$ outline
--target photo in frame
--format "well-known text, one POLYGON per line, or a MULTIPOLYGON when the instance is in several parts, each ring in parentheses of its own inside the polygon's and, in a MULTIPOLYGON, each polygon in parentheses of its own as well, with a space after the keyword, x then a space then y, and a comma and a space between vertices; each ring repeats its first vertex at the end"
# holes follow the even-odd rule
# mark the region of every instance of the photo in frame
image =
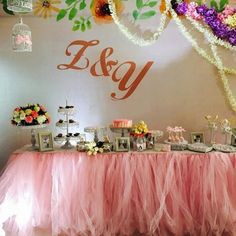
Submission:
POLYGON ((236 146, 236 128, 232 128, 231 142, 232 147, 233 146, 236 146))
POLYGON ((115 142, 116 151, 124 152, 128 152, 130 149, 130 138, 128 137, 116 137, 115 142))
POLYGON ((39 151, 52 151, 53 149, 53 139, 52 132, 39 132, 38 135, 39 151))
POLYGON ((191 143, 205 143, 204 133, 202 132, 192 132, 191 135, 191 143))

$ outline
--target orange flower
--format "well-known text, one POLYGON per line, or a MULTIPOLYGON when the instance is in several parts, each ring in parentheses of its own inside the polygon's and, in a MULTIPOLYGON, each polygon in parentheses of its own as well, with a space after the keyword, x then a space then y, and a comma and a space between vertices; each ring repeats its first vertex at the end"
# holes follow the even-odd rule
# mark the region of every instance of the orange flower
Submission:
POLYGON ((27 124, 28 122, 28 124, 32 123, 33 119, 33 117, 31 116, 26 116, 25 120, 27 124))
MULTIPOLYGON (((161 5, 160 3, 159 9, 161 13, 165 13, 164 12, 166 9, 166 1, 165 0, 161 0, 161 5)), ((169 18, 172 18, 171 14, 168 10, 167 15, 169 18)))
MULTIPOLYGON (((94 18, 94 21, 99 24, 104 23, 110 23, 113 21, 109 7, 108 0, 93 0, 93 2, 91 6, 91 13, 94 18)), ((121 0, 114 0, 117 15, 121 14, 124 8, 122 3, 121 0)))

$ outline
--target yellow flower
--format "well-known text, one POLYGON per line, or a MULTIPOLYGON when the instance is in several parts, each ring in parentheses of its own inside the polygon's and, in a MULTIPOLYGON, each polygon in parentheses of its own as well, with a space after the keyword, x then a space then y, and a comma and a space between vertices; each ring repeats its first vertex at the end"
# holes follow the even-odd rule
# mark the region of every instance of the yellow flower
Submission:
POLYGON ((60 9, 52 5, 56 4, 60 4, 62 2, 59 0, 37 0, 34 4, 33 8, 34 14, 35 15, 45 18, 45 19, 52 16, 52 12, 59 12, 60 9))
POLYGON ((31 109, 26 109, 25 113, 27 114, 25 115, 30 115, 32 111, 31 109))
POLYGON ((225 23, 231 27, 231 28, 235 28, 236 26, 236 13, 233 15, 228 16, 225 20, 225 23))
POLYGON ((40 109, 39 106, 35 106, 34 109, 36 112, 39 112, 40 109))

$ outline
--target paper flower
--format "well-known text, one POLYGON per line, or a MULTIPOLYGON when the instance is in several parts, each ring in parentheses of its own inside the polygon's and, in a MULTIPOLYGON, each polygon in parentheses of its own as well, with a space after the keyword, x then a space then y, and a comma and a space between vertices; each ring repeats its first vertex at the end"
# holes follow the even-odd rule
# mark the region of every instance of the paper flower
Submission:
POLYGON ((133 127, 131 135, 137 136, 141 135, 145 135, 148 131, 147 124, 143 121, 141 119, 141 121, 134 125, 134 127, 133 127))
POLYGON ((60 9, 54 6, 55 4, 59 4, 62 2, 59 0, 37 0, 33 6, 33 11, 35 16, 36 15, 42 17, 46 19, 46 18, 51 17, 53 12, 59 12, 60 9))
POLYGON ((49 115, 44 107, 39 105, 40 104, 29 104, 26 106, 18 107, 14 109, 12 118, 11 123, 18 126, 24 126, 39 125, 46 124, 50 122, 50 118, 49 115))
MULTIPOLYGON (((110 23, 113 21, 109 7, 108 0, 96 0, 98 1, 93 1, 93 2, 90 9, 91 9, 91 13, 93 17, 95 22, 99 24, 104 23, 110 23)), ((122 3, 121 0, 114 0, 115 5, 117 13, 117 15, 120 15, 124 8, 122 3)))
POLYGON ((104 151, 103 147, 97 147, 97 144, 94 142, 88 142, 90 143, 86 143, 85 146, 87 153, 89 156, 94 155, 94 156, 98 153, 103 153, 104 151))
POLYGON ((236 12, 234 15, 230 15, 226 18, 224 22, 229 26, 232 28, 235 28, 236 26, 236 12))

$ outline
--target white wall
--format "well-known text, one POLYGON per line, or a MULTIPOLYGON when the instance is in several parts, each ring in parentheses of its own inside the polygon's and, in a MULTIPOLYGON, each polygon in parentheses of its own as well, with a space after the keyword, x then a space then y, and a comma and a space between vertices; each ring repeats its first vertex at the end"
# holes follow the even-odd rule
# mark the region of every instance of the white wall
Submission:
MULTIPOLYGON (((10 124, 11 115, 14 108, 19 105, 23 105, 30 102, 37 102, 46 106, 52 117, 52 123, 49 129, 55 132, 55 122, 60 118, 56 112, 59 105, 64 105, 66 99, 78 108, 77 118, 80 122, 80 132, 87 125, 107 125, 115 118, 130 118, 136 121, 142 119, 146 121, 151 129, 158 129, 165 130, 167 125, 182 125, 188 132, 185 136, 189 139, 189 132, 205 130, 206 123, 203 117, 207 114, 218 114, 222 118, 231 118, 235 116, 227 104, 223 94, 217 73, 213 67, 197 54, 186 40, 179 32, 175 24, 171 23, 157 43, 152 46, 142 48, 133 44, 122 35, 114 24, 93 27, 93 29, 85 33, 77 32, 72 32, 70 22, 64 21, 56 24, 55 19, 45 20, 34 17, 26 17, 24 22, 31 27, 33 35, 33 53, 12 53, 10 39, 12 27, 18 19, 14 17, 0 17, 0 166, 4 164, 12 151, 25 143, 29 143, 30 135, 28 131, 23 131, 10 124), (63 71, 57 70, 57 64, 68 63, 71 59, 65 56, 65 50, 69 43, 77 39, 88 40, 99 39, 101 44, 89 50, 87 55, 92 63, 98 60, 101 50, 107 47, 113 47, 114 53, 110 58, 117 59, 120 63, 130 60, 134 61, 140 70, 147 61, 154 61, 153 66, 136 90, 127 100, 113 101, 110 96, 112 92, 117 91, 118 84, 113 82, 110 77, 106 78, 92 77, 88 69, 81 71, 67 70, 63 71)), ((228 54, 226 60, 235 63, 235 56, 228 54)), ((236 95, 236 85, 233 81, 232 88, 236 95)))

